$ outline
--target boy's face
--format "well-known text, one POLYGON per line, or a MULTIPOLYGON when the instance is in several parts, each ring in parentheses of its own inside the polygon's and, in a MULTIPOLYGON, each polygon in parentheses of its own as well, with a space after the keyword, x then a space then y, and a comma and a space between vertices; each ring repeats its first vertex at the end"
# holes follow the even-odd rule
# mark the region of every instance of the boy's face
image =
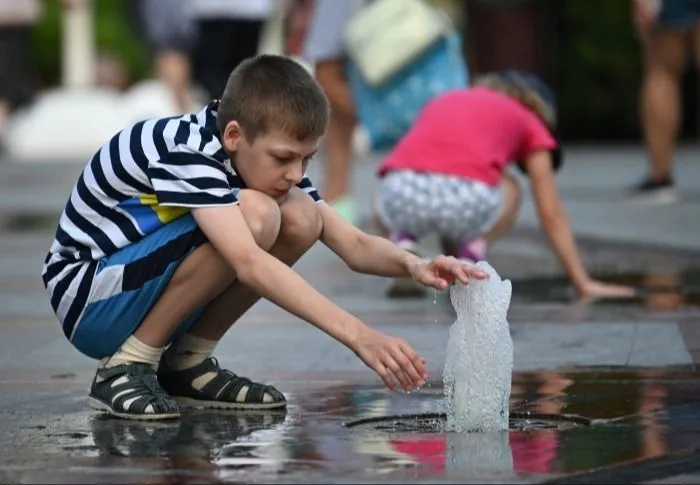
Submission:
POLYGON ((300 141, 279 130, 272 130, 264 134, 258 135, 253 142, 249 143, 237 122, 232 121, 226 128, 223 138, 224 147, 234 164, 236 170, 249 188, 266 194, 281 203, 292 188, 301 181, 307 168, 309 161, 318 149, 320 139, 315 139, 300 141))

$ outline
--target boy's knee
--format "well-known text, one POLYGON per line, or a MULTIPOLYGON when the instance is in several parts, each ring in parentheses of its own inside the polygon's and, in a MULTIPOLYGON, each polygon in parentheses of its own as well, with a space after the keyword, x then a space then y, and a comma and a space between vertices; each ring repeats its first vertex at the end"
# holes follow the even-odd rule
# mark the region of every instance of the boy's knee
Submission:
POLYGON ((272 247, 279 235, 282 218, 280 208, 274 200, 265 194, 256 191, 244 189, 239 192, 238 197, 243 215, 256 241, 261 248, 268 250, 272 247))
POLYGON ((291 190, 287 200, 280 206, 282 221, 279 236, 285 243, 298 248, 308 249, 319 239, 322 228, 322 223, 319 211, 313 199, 300 189, 291 190))

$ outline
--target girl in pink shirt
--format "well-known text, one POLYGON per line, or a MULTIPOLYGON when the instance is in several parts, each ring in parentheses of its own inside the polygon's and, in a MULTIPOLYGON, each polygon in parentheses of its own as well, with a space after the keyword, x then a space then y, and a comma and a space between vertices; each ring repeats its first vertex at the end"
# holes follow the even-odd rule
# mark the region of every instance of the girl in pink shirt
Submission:
MULTIPOLYGON (((506 168, 516 164, 528 177, 543 228, 578 293, 583 296, 629 296, 633 291, 629 288, 604 284, 591 279, 580 260, 569 223, 556 189, 554 174, 563 161, 555 134, 556 120, 555 98, 549 87, 536 76, 518 71, 504 71, 483 76, 474 81, 473 88, 452 91, 439 96, 426 105, 410 130, 379 167, 379 175, 382 179, 377 200, 379 217, 391 234, 391 239, 405 249, 418 253, 417 240, 426 234, 437 233, 442 241, 444 253, 475 262, 485 258, 487 245, 503 234, 515 221, 522 197, 520 185, 506 168)), ((413 292, 415 288, 400 280, 390 289, 390 294, 413 292)))

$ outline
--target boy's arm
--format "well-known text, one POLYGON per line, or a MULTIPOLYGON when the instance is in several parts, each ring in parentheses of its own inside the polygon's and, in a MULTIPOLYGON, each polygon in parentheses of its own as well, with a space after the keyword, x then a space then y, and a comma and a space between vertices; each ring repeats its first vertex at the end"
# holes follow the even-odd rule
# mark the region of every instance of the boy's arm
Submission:
POLYGON ((451 257, 439 256, 432 260, 423 259, 401 249, 387 239, 365 233, 339 216, 331 207, 324 203, 318 204, 323 224, 321 241, 342 259, 352 271, 380 276, 395 277, 409 276, 424 285, 444 291, 453 281, 458 280, 465 284, 473 277, 479 279, 487 278, 486 274, 472 265, 467 265, 451 257))
POLYGON ((323 221, 323 230, 320 240, 335 253, 355 272, 380 276, 393 277, 409 276, 411 265, 420 264, 423 260, 412 254, 403 250, 387 239, 367 234, 348 222, 339 215, 326 203, 319 203, 318 207, 323 221))
POLYGON ((292 269, 259 247, 253 237, 239 207, 234 205, 192 209, 193 217, 210 242, 223 258, 236 271, 236 278, 262 296, 302 319, 314 325, 351 349, 371 368, 378 373, 389 387, 394 388, 396 379, 406 389, 414 388, 422 382, 427 374, 422 360, 403 340, 393 338, 371 329, 358 319, 334 304, 312 287, 292 269))

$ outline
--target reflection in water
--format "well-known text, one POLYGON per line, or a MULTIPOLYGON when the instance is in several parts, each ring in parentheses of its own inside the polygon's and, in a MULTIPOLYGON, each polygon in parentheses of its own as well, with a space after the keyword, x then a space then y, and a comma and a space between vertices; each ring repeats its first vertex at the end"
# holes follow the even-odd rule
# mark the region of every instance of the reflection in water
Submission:
MULTIPOLYGON (((421 433, 391 432, 370 426, 346 428, 343 422, 360 418, 442 411, 442 391, 435 386, 412 394, 392 393, 384 389, 351 385, 327 388, 319 392, 301 393, 293 399, 289 414, 212 411, 187 413, 180 421, 172 423, 139 423, 100 417, 92 419, 90 436, 81 436, 81 448, 72 448, 71 453, 94 457, 100 467, 144 467, 161 471, 164 483, 186 483, 173 477, 174 469, 203 474, 207 481, 247 481, 296 472, 302 477, 309 471, 340 474, 365 472, 380 476, 423 478, 497 476, 501 478, 579 472, 635 460, 662 456, 700 446, 700 375, 692 372, 624 371, 566 373, 552 372, 514 373, 511 401, 513 411, 552 414, 576 414, 601 421, 590 426, 541 429, 503 433, 421 433), (90 452, 90 437, 96 446, 90 452)), ((158 481, 150 474, 149 482, 158 481)))
MULTIPOLYGON (((91 420, 91 433, 102 466, 142 467, 147 463, 149 468, 158 468, 162 470, 186 470, 190 473, 196 471, 223 478, 218 468, 244 469, 255 468, 267 472, 278 472, 279 464, 285 461, 279 453, 279 429, 286 420, 286 412, 234 412, 220 410, 216 411, 195 411, 184 415, 180 420, 167 422, 141 422, 118 419, 100 415, 91 420)), ((165 483, 184 482, 168 474, 162 477, 165 483)), ((153 477, 149 475, 149 483, 154 483, 153 477)))
POLYGON ((495 471, 512 475, 514 471, 514 459, 509 436, 515 433, 501 432, 490 432, 486 433, 447 433, 447 469, 463 470, 467 469, 472 470, 495 471))
MULTIPOLYGON (((659 272, 634 274, 630 273, 606 275, 596 275, 595 277, 608 282, 631 286, 637 289, 637 297, 629 299, 609 299, 597 301, 599 305, 641 305, 647 309, 657 311, 673 311, 686 306, 696 307, 700 306, 700 270, 682 272, 659 272)), ((545 301, 564 302, 572 301, 574 297, 567 279, 560 277, 544 277, 513 280, 513 288, 514 302, 541 302, 545 301)))
MULTIPOLYGON (((641 371, 624 373, 568 374, 549 372, 514 375, 511 407, 515 410, 552 414, 571 413, 605 420, 593 426, 561 429, 543 429, 490 434, 419 433, 386 435, 384 446, 379 446, 382 432, 368 433, 356 437, 358 451, 393 456, 397 464, 411 463, 414 468, 413 476, 438 477, 450 473, 496 472, 501 476, 515 473, 525 475, 576 472, 633 460, 657 457, 691 446, 696 447, 700 444, 700 381, 694 374, 682 375, 680 381, 672 375, 655 372, 641 371), (684 389, 684 406, 674 406, 670 389, 684 389), (672 437, 685 436, 684 447, 671 447, 672 437), (688 402, 690 388, 695 392, 690 406, 688 402), (674 414, 676 423, 683 422, 685 426, 672 426, 674 414), (371 441, 372 448, 364 446, 371 441)), ((410 414, 415 407, 406 405, 406 399, 385 399, 384 414, 410 414)))

